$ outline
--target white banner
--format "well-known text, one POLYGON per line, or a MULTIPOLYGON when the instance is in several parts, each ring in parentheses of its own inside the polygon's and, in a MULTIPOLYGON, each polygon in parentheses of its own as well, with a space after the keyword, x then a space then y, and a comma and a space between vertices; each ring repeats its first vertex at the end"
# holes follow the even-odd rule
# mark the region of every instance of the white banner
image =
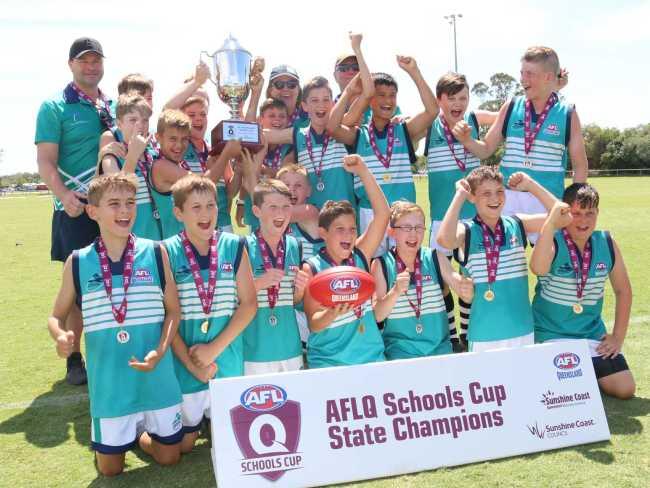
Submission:
POLYGON ((555 343, 501 351, 459 354, 356 366, 214 380, 210 384, 212 408, 212 457, 219 487, 273 486, 282 487, 312 486, 382 477, 523 454, 609 439, 610 435, 586 340, 567 343, 555 343))

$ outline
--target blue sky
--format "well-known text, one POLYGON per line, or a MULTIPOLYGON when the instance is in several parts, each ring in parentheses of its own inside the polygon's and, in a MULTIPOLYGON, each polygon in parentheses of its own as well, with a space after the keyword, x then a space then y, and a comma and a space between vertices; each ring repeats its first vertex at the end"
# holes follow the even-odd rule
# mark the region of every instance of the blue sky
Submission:
MULTIPOLYGON (((495 72, 506 72, 517 77, 520 56, 528 45, 548 45, 557 50, 562 65, 570 70, 570 83, 563 93, 576 105, 582 122, 622 128, 650 122, 650 66, 647 59, 650 52, 650 1, 470 1, 455 1, 452 8, 414 0, 358 2, 336 0, 307 3, 287 0, 281 2, 257 1, 233 4, 233 11, 226 11, 227 3, 183 0, 175 10, 167 6, 157 9, 131 1, 113 0, 110 11, 104 11, 109 2, 60 0, 56 2, 22 0, 5 2, 0 13, 0 113, 0 147, 5 151, 0 174, 36 170, 34 138, 35 117, 41 101, 64 87, 71 77, 66 62, 70 43, 77 37, 87 35, 101 40, 107 57, 102 89, 115 95, 118 78, 129 72, 140 71, 155 79, 154 118, 165 100, 192 71, 201 50, 215 51, 231 31, 250 52, 266 57, 267 74, 273 65, 285 63, 295 65, 303 81, 318 74, 332 79, 334 58, 348 47, 347 33, 350 29, 364 33, 363 45, 371 70, 392 72, 400 83, 399 103, 407 115, 419 110, 419 98, 408 78, 393 60, 396 53, 414 55, 427 81, 433 86, 440 75, 454 67, 450 27, 442 17, 450 13, 462 13, 458 28, 459 71, 466 74, 470 82, 485 81, 495 72)), ((211 122, 226 118, 227 111, 214 92, 211 122)))

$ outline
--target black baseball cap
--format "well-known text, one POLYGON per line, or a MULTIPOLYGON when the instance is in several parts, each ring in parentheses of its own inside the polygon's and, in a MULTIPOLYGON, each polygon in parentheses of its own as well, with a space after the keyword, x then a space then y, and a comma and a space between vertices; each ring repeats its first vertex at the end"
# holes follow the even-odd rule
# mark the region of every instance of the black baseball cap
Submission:
POLYGON ((101 44, 96 40, 92 38, 87 37, 83 37, 75 40, 72 44, 70 48, 69 55, 69 60, 76 59, 88 52, 93 52, 103 57, 104 56, 101 44))

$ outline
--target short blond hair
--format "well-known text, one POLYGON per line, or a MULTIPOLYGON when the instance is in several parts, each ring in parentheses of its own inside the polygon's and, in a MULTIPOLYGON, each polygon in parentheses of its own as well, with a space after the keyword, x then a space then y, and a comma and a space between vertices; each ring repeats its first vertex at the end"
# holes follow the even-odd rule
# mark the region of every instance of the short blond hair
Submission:
POLYGON ((116 117, 119 121, 127 114, 135 111, 144 117, 148 119, 151 117, 152 113, 151 107, 149 106, 144 97, 134 92, 128 92, 130 93, 119 95, 116 108, 116 117))
POLYGON ((253 192, 253 204, 258 207, 262 206, 267 195, 274 194, 279 194, 291 199, 291 193, 287 186, 281 181, 277 179, 266 179, 257 184, 253 192))
POLYGON ((503 186, 503 176, 499 171, 496 166, 488 165, 483 165, 476 168, 470 172, 466 179, 470 187, 471 193, 475 194, 479 186, 486 181, 495 181, 503 186))
POLYGON ((170 128, 176 128, 180 130, 187 131, 189 134, 191 127, 191 122, 188 116, 180 110, 174 109, 165 109, 160 115, 157 124, 157 133, 162 135, 164 131, 170 128))
POLYGON ((298 174, 308 179, 308 173, 305 167, 299 164, 295 163, 290 163, 281 167, 276 174, 276 178, 279 179, 285 174, 290 173, 298 174))
POLYGON ((423 210, 420 206, 415 203, 404 200, 398 200, 393 203, 390 208, 390 226, 394 228, 400 218, 406 215, 413 213, 420 213, 425 219, 425 214, 423 210))
POLYGON ((183 206, 190 194, 194 192, 201 193, 206 193, 212 195, 217 202, 217 193, 215 183, 206 176, 189 173, 173 183, 171 190, 174 202, 174 206, 182 210, 183 206))
POLYGON ((198 103, 202 105, 207 109, 209 109, 209 100, 204 96, 195 93, 195 94, 191 96, 182 104, 180 110, 184 111, 191 105, 198 103))
POLYGON ((521 59, 521 61, 536 63, 543 65, 547 72, 552 72, 556 75, 560 75, 560 65, 557 53, 551 48, 543 46, 532 46, 527 49, 521 59))
POLYGON ((127 174, 120 172, 116 173, 104 175, 95 178, 90 182, 88 192, 88 201, 90 205, 98 206, 104 194, 109 191, 126 191, 136 194, 138 185, 138 180, 134 173, 127 174))

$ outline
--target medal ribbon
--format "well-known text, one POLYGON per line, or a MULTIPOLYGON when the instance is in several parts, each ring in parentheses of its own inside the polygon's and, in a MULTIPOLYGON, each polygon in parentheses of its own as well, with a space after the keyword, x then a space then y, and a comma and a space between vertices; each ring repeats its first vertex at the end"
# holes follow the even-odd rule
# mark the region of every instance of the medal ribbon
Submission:
POLYGON ((96 241, 98 249, 98 253, 104 286, 108 299, 111 305, 113 315, 117 323, 121 324, 125 321, 127 310, 127 292, 130 285, 133 272, 133 265, 135 254, 135 238, 133 234, 130 234, 127 241, 123 266, 123 287, 124 293, 121 304, 117 307, 113 304, 112 297, 112 275, 106 247, 100 235, 96 241))
POLYGON ((579 259, 579 255, 577 247, 569 235, 566 229, 562 229, 562 234, 568 249, 570 258, 576 277, 576 294, 579 302, 581 300, 588 277, 592 257, 591 240, 586 242, 582 256, 582 264, 580 267, 579 259))
MULTIPOLYGON (((258 229, 255 234, 257 238, 265 271, 268 271, 274 267, 270 255, 270 247, 261 234, 258 229)), ((271 286, 267 288, 267 297, 269 308, 274 309, 277 303, 279 296, 280 283, 276 286, 271 286)), ((284 271, 285 250, 284 239, 281 239, 278 245, 276 253, 276 268, 284 271)))
MULTIPOLYGON (((423 289, 422 266, 419 251, 415 259, 413 277, 415 282, 416 294, 416 303, 413 303, 411 299, 408 297, 408 293, 405 294, 408 301, 415 314, 417 320, 421 319, 420 318, 422 307, 423 289)), ((394 248, 393 252, 396 260, 397 268, 397 272, 400 273, 407 269, 407 266, 398 254, 394 248)))
POLYGON ((392 157, 394 145, 394 126, 391 122, 387 126, 387 150, 385 158, 379 149, 376 141, 374 121, 371 121, 369 127, 369 141, 375 155, 384 167, 388 170, 392 157))
POLYGON ((532 148, 533 143, 543 124, 547 117, 550 110, 558 100, 557 95, 553 92, 549 97, 546 103, 543 111, 538 117, 534 130, 531 131, 532 109, 532 102, 526 99, 525 106, 524 131, 525 132, 524 143, 525 154, 528 155, 532 148))
POLYGON ((207 289, 201 275, 201 270, 185 229, 179 233, 181 239, 184 252, 190 266, 197 292, 199 296, 204 314, 209 317, 211 310, 216 287, 218 262, 217 245, 219 238, 218 232, 214 231, 209 241, 209 257, 208 280, 207 289))
POLYGON ((445 138, 447 142, 450 151, 457 165, 461 171, 466 172, 466 165, 467 151, 464 147, 464 157, 465 161, 462 161, 456 156, 454 146, 454 140, 450 129, 441 111, 439 118, 444 131, 445 138))
POLYGON ((290 117, 287 123, 287 127, 291 127, 298 118, 300 114, 300 111, 298 107, 296 107, 293 113, 290 117))
MULTIPOLYGON (((320 249, 321 257, 333 267, 337 266, 337 265, 327 252, 325 248, 320 249)), ((341 265, 356 267, 353 260, 352 256, 342 260, 341 265)), ((362 305, 358 305, 353 308, 353 310, 357 319, 361 318, 362 312, 362 305)))
POLYGON ((504 234, 503 225, 500 219, 497 223, 494 234, 494 243, 491 242, 490 236, 491 232, 487 225, 478 216, 476 221, 481 225, 483 242, 485 250, 488 279, 488 284, 493 284, 496 280, 497 272, 500 254, 500 248, 503 242, 504 234))
POLYGON ((323 143, 321 147, 321 153, 317 168, 314 161, 313 148, 311 137, 311 127, 306 138, 306 144, 309 157, 312 167, 318 179, 321 180, 322 167, 324 156, 326 152, 329 142, 330 138, 328 134, 325 134, 323 138, 323 143))
POLYGON ((101 120, 106 123, 107 127, 109 130, 115 125, 110 109, 110 102, 102 92, 98 90, 99 95, 97 101, 93 101, 90 97, 79 88, 77 84, 73 82, 71 86, 79 98, 84 100, 96 109, 101 120), (102 118, 102 109, 105 109, 105 119, 102 118))
POLYGON ((265 165, 275 171, 279 168, 280 158, 281 160, 281 155, 282 145, 278 145, 273 152, 268 152, 264 160, 265 165), (272 155, 271 159, 268 155, 272 155))

